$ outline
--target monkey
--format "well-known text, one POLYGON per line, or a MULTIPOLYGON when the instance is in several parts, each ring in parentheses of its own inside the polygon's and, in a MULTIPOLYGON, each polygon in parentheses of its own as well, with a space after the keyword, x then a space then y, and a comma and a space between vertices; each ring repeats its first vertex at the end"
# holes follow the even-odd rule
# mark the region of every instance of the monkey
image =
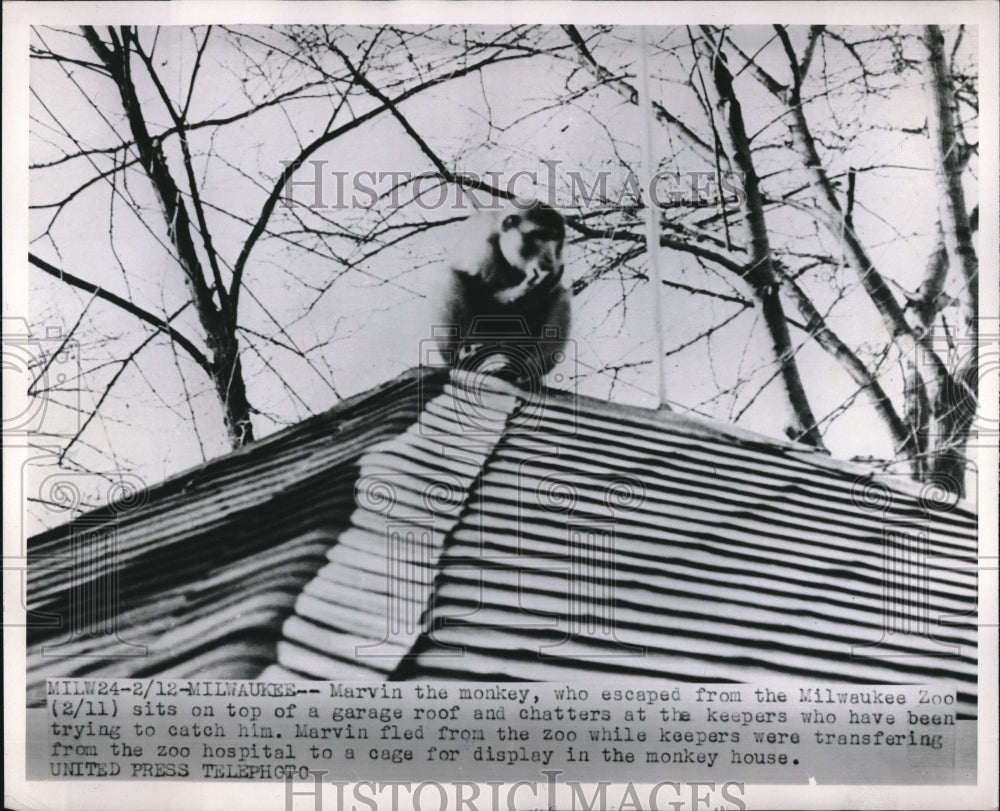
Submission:
POLYGON ((494 374, 513 383, 535 389, 563 357, 571 321, 570 292, 562 285, 565 224, 562 215, 550 206, 537 201, 514 208, 481 212, 470 219, 465 235, 450 254, 446 289, 438 314, 437 342, 443 358, 452 368, 494 374))

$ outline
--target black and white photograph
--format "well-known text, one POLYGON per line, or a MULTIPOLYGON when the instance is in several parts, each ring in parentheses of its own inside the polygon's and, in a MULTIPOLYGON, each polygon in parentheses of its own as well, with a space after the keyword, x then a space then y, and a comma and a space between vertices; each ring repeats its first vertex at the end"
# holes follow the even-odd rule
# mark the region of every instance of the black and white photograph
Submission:
POLYGON ((997 4, 706 3, 10 3, 4 4, 4 615, 6 808, 552 809, 995 808, 997 787, 998 188, 997 4))

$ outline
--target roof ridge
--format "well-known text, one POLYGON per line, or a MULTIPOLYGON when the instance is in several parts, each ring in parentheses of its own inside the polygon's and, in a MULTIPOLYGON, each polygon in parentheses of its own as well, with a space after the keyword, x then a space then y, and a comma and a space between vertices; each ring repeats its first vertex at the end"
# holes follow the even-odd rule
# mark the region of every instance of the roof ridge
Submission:
POLYGON ((520 403, 515 391, 483 385, 470 392, 465 379, 447 384, 442 392, 425 403, 416 421, 401 433, 369 447, 358 459, 359 474, 354 489, 355 508, 347 526, 327 552, 328 562, 305 587, 282 629, 283 643, 278 648, 278 666, 285 671, 326 679, 342 670, 356 678, 359 668, 371 677, 389 678, 412 661, 413 646, 423 636, 438 578, 440 558, 488 459, 505 434, 507 422, 520 403), (353 607, 365 606, 366 616, 358 617, 353 607), (323 657, 313 655, 322 649, 323 657))
MULTIPOLYGON (((800 443, 759 433, 728 423, 697 415, 683 414, 667 409, 615 403, 587 395, 547 388, 540 391, 525 390, 494 376, 455 370, 449 379, 465 389, 492 395, 514 395, 528 409, 542 405, 566 408, 575 413, 584 412, 597 418, 612 417, 621 422, 637 424, 653 430, 665 430, 681 435, 777 453, 799 462, 854 478, 863 488, 875 484, 916 499, 932 510, 958 510, 975 515, 977 510, 973 499, 942 499, 936 484, 916 482, 906 476, 883 472, 872 465, 858 461, 839 459, 800 443)), ((431 384, 433 392, 445 379, 441 370, 415 366, 384 382, 344 399, 327 409, 247 445, 177 473, 140 491, 142 500, 134 493, 126 493, 125 499, 146 504, 154 497, 186 489, 191 482, 210 478, 213 472, 267 451, 298 434, 307 434, 312 426, 347 416, 354 410, 375 402, 388 391, 413 385, 423 387, 431 384)), ((90 520, 117 512, 115 503, 109 503, 78 515, 66 522, 38 533, 28 540, 33 544, 64 534, 66 528, 82 518, 90 520)))

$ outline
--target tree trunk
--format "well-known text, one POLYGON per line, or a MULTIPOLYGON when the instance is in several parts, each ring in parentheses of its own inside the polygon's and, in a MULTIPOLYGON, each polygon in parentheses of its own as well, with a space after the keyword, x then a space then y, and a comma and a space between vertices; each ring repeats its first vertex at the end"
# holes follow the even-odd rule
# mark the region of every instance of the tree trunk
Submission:
POLYGON ((946 382, 933 403, 933 419, 927 429, 930 460, 928 480, 959 494, 964 494, 967 468, 967 444, 978 404, 978 259, 972 239, 972 229, 965 201, 962 179, 965 161, 953 81, 946 61, 943 36, 938 26, 931 25, 924 27, 923 38, 928 54, 925 66, 928 80, 926 86, 929 100, 928 129, 934 159, 942 240, 951 272, 960 272, 963 282, 961 296, 964 331, 955 341, 955 359, 946 382))
MULTIPOLYGON (((150 135, 131 74, 130 57, 130 40, 133 35, 123 28, 121 40, 110 28, 111 46, 104 43, 93 28, 84 26, 85 37, 110 74, 117 87, 142 166, 155 191, 193 303, 198 314, 210 356, 211 376, 222 408, 228 437, 233 448, 252 442, 254 436, 239 354, 235 312, 228 317, 214 303, 211 289, 207 283, 193 238, 191 221, 182 194, 169 170, 160 142, 150 135)), ((221 298, 225 291, 218 291, 221 298)))
POLYGON ((712 69, 713 102, 720 115, 719 138, 732 166, 743 174, 745 198, 742 206, 747 235, 749 264, 743 276, 759 300, 763 319, 771 339, 789 412, 790 422, 786 430, 790 437, 820 449, 825 448, 799 372, 785 316, 779 295, 780 283, 774 268, 764 211, 764 204, 739 103, 733 88, 732 77, 723 54, 716 49, 706 33, 698 42, 701 53, 712 69))

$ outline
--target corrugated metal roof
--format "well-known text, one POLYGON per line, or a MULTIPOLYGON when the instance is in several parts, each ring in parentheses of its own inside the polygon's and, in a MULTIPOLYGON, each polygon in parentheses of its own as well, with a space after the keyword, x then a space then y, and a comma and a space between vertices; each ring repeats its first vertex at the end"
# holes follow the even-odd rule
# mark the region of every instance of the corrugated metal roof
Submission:
MULTIPOLYGON (((204 675, 302 676, 321 679, 658 677, 701 681, 836 680, 877 683, 936 681, 956 688, 964 712, 974 712, 976 688, 976 514, 966 505, 943 503, 913 485, 882 483, 863 470, 790 443, 768 440, 729 426, 565 395, 530 396, 492 378, 460 377, 442 388, 411 374, 372 394, 197 471, 186 490, 175 481, 151 493, 147 505, 119 527, 121 573, 149 598, 123 602, 119 627, 154 644, 135 672, 204 675)), ((68 582, 54 572, 32 581, 32 606, 48 611, 65 605, 68 582)), ((81 638, 66 649, 97 655, 95 669, 108 673, 123 666, 104 637, 99 648, 81 638)), ((67 534, 50 532, 31 545, 31 554, 64 552, 67 534)), ((37 663, 32 678, 66 669, 67 662, 37 663)))

